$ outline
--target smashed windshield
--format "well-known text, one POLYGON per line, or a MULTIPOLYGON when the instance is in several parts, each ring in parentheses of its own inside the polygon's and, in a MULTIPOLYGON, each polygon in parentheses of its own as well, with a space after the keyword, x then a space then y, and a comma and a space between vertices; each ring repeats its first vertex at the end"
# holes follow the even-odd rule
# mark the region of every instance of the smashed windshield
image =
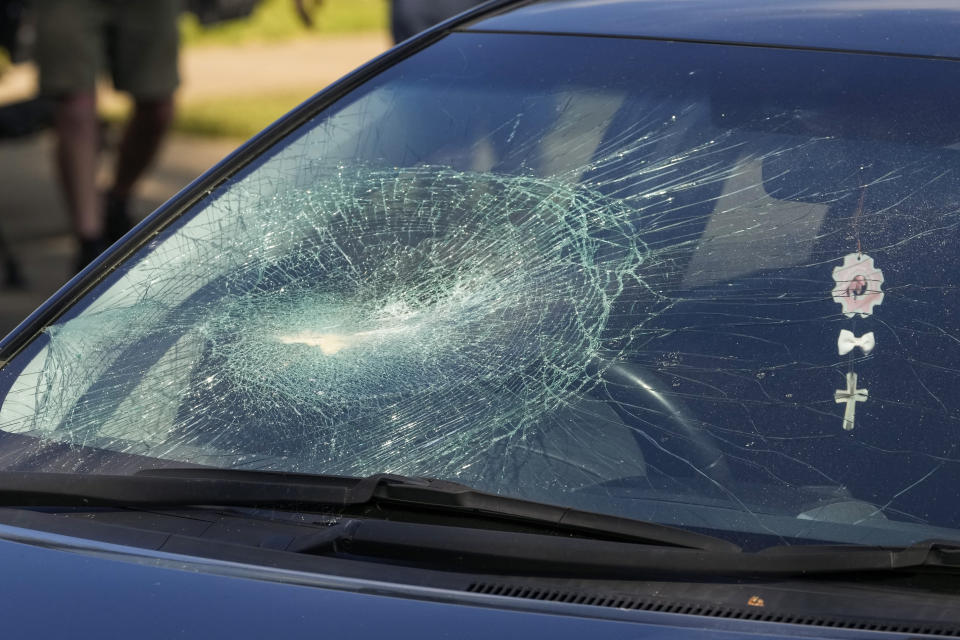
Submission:
POLYGON ((944 61, 614 39, 460 33, 410 57, 319 115, 178 219, 19 354, 0 374, 0 461, 5 469, 118 473, 165 462, 359 476, 382 472, 452 479, 498 493, 719 531, 867 543, 903 543, 931 537, 960 537, 958 428, 960 361, 960 300, 955 289, 960 191, 960 135, 956 109, 960 66, 944 61))

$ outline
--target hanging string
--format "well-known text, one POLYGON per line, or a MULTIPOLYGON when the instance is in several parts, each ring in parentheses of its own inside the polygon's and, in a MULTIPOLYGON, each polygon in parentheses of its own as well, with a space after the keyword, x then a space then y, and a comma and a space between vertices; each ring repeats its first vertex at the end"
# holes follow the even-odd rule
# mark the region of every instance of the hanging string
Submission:
POLYGON ((858 256, 858 260, 862 258, 862 252, 860 236, 860 226, 859 228, 860 219, 864 206, 866 190, 866 186, 863 182, 862 177, 862 166, 858 181, 860 193, 857 206, 852 225, 856 242, 856 249, 858 256))

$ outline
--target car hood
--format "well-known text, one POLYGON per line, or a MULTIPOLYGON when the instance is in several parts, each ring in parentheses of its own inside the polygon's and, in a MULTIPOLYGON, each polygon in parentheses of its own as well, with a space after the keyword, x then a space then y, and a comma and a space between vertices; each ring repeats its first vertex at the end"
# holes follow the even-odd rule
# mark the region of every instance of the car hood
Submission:
MULTIPOLYGON (((702 617, 530 601, 325 576, 191 558, 4 526, 0 528, 0 560, 5 569, 0 585, 5 629, 11 637, 101 637, 123 630, 140 638, 203 637, 216 638, 306 637, 321 634, 361 639, 387 637, 394 639, 538 637, 563 638, 748 638, 826 637, 847 638, 867 637, 865 632, 702 617)), ((871 632, 871 638, 901 636, 871 632)))

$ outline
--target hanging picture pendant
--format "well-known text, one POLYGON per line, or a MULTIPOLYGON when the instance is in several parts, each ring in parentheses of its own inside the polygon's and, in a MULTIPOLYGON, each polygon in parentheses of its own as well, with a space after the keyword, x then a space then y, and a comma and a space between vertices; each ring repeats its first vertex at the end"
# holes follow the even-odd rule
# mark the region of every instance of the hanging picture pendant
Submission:
POLYGON ((884 281, 882 271, 875 267, 873 258, 865 254, 852 253, 845 256, 843 264, 833 269, 833 278, 835 282, 835 287, 832 292, 832 299, 841 305, 843 314, 850 319, 858 314, 862 317, 866 317, 872 314, 874 307, 882 303, 884 295, 881 287, 884 281))

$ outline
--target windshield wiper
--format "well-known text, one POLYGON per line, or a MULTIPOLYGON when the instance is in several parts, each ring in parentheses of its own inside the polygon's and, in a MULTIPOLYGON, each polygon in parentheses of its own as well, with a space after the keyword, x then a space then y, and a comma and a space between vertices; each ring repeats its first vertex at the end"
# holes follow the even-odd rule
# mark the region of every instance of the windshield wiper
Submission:
POLYGON ((58 474, 52 473, 0 472, 0 506, 124 507, 227 506, 310 510, 367 506, 438 513, 470 519, 546 528, 558 533, 604 540, 717 552, 739 553, 740 547, 726 540, 665 525, 486 493, 458 483, 435 479, 382 474, 359 478, 327 475, 295 474, 225 469, 178 468, 145 470, 133 475, 58 474))
POLYGON ((0 472, 0 506, 165 508, 189 506, 230 506, 331 511, 339 518, 325 530, 299 537, 285 549, 291 552, 318 555, 342 553, 492 570, 631 577, 652 574, 840 577, 854 573, 905 573, 928 570, 955 573, 960 569, 960 541, 927 540, 907 547, 878 547, 847 545, 782 545, 748 553, 726 540, 663 525, 480 492, 464 485, 441 480, 381 474, 364 478, 198 468, 148 470, 132 476, 0 472), (438 525, 431 514, 441 514, 450 522, 464 521, 465 525, 438 525), (399 511, 408 515, 401 521, 376 518, 399 511))
POLYGON ((904 548, 837 546, 778 546, 752 553, 659 547, 642 548, 617 542, 543 536, 372 520, 346 520, 324 531, 301 537, 287 547, 288 551, 318 555, 344 553, 349 555, 386 558, 487 572, 508 572, 529 571, 548 574, 625 578, 663 574, 769 577, 836 577, 840 579, 853 574, 916 572, 934 569, 955 573, 960 566, 960 543, 926 541, 904 548))

